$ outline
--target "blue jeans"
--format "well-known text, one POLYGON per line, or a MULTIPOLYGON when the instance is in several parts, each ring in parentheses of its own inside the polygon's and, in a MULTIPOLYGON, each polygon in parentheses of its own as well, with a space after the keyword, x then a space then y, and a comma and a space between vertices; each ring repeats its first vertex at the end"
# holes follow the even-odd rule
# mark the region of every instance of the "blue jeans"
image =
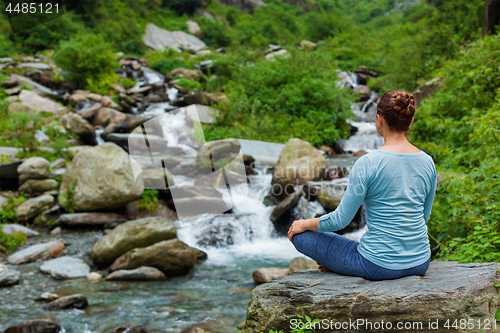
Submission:
POLYGON ((361 277, 370 280, 384 280, 395 279, 411 275, 424 275, 428 268, 430 263, 430 257, 426 262, 415 267, 399 270, 394 270, 381 267, 364 258, 357 250, 359 242, 353 241, 332 232, 306 231, 299 234, 295 234, 292 239, 292 243, 298 251, 318 262, 326 268, 335 273, 345 275, 361 277))

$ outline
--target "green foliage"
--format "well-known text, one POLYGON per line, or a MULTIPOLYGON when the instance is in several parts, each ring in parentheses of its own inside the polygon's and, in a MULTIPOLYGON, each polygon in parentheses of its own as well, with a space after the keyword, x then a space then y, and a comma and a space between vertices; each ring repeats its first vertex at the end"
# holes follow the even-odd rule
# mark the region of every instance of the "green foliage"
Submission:
POLYGON ((68 207, 68 209, 67 209, 69 213, 73 213, 75 212, 74 207, 74 197, 75 191, 77 184, 78 180, 76 177, 71 186, 68 190, 67 196, 66 196, 68 207))
POLYGON ((186 13, 191 14, 195 11, 196 8, 200 6, 201 2, 201 0, 164 0, 164 5, 168 6, 177 12, 182 15, 182 14, 186 13))
POLYGON ((15 113, 8 115, 6 109, 8 104, 5 104, 0 116, 0 145, 5 146, 12 146, 22 148, 21 155, 35 152, 39 146, 38 142, 35 138, 35 132, 42 128, 42 118, 40 114, 36 112, 32 113, 29 113, 25 111, 15 113))
POLYGON ((21 232, 19 232, 7 235, 2 232, 1 227, 1 223, 0 226, 0 254, 14 251, 17 247, 17 246, 22 244, 26 242, 27 240, 26 236, 21 232))
POLYGON ((3 205, 1 210, 0 211, 0 224, 6 224, 11 223, 14 221, 15 215, 15 210, 17 206, 25 201, 26 199, 23 195, 19 195, 17 198, 13 196, 9 196, 7 197, 8 201, 3 205))
POLYGON ((143 193, 139 201, 138 202, 138 207, 140 211, 148 212, 152 212, 157 210, 159 203, 158 194, 158 190, 145 188, 143 193))
POLYGON ((189 91, 195 90, 197 91, 201 91, 203 86, 202 85, 200 82, 192 80, 190 80, 186 78, 180 78, 176 84, 185 88, 189 91))
POLYGON ((179 57, 179 53, 171 49, 167 49, 164 51, 149 51, 146 53, 146 57, 148 60, 148 66, 153 69, 165 74, 177 68, 187 68, 191 67, 188 63, 184 58, 179 57))
POLYGON ((118 79, 113 70, 117 65, 114 60, 114 55, 112 51, 112 46, 104 40, 101 36, 86 32, 81 32, 73 37, 68 41, 62 41, 54 57, 55 62, 64 70, 68 72, 68 77, 77 84, 83 87, 87 87, 94 92, 100 92, 109 90, 109 85, 118 79))
POLYGON ((218 124, 206 127, 205 132, 208 141, 228 137, 234 137, 279 142, 286 142, 289 138, 298 137, 310 142, 314 145, 331 144, 336 140, 347 135, 348 126, 345 120, 351 115, 350 105, 351 97, 346 91, 338 87, 332 78, 336 78, 336 63, 323 54, 311 52, 292 52, 290 57, 279 57, 273 61, 265 61, 253 65, 243 66, 236 69, 226 87, 229 101, 225 104, 221 104, 222 118, 218 124))
POLYGON ((0 57, 7 57, 11 56, 17 52, 15 45, 7 38, 7 36, 0 34, 0 57))

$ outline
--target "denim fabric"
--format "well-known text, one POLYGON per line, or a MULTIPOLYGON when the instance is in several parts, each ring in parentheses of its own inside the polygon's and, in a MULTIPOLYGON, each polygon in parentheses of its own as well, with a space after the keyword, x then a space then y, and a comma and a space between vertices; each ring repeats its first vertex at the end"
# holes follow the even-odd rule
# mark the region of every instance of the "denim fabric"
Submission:
POLYGON ((386 280, 395 279, 411 275, 424 275, 428 268, 430 263, 430 258, 424 263, 411 268, 396 270, 384 268, 373 263, 362 256, 357 249, 359 242, 353 241, 332 232, 308 231, 299 234, 295 234, 292 239, 292 243, 298 251, 311 258, 330 270, 335 273, 345 275, 361 277, 370 280, 386 280))

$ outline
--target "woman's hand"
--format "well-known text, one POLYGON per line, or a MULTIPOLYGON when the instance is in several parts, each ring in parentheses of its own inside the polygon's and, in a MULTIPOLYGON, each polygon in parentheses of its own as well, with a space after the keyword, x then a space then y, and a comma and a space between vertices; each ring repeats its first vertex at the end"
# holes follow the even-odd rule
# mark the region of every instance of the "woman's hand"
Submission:
POLYGON ((289 229, 288 233, 288 237, 291 242, 292 240, 293 235, 301 233, 308 230, 318 230, 317 225, 319 221, 319 217, 314 219, 302 220, 297 220, 293 222, 289 229))

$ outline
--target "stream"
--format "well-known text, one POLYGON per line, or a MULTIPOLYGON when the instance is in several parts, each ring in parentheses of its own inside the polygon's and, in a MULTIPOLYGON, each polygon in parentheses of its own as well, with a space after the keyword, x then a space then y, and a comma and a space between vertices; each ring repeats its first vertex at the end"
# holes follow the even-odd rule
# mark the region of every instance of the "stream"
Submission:
MULTIPOLYGON (((223 320, 228 332, 234 332, 239 324, 244 320, 251 290, 255 285, 251 275, 255 269, 263 267, 287 268, 293 258, 301 256, 285 236, 277 235, 270 218, 273 207, 266 207, 263 202, 270 189, 272 174, 266 170, 275 164, 284 145, 259 141, 241 140, 241 153, 253 156, 256 160, 255 167, 257 174, 249 177, 248 190, 233 188, 232 195, 245 195, 246 199, 235 206, 232 213, 205 217, 189 223, 177 221, 178 238, 190 246, 203 250, 208 254, 208 259, 196 265, 187 276, 173 278, 159 282, 141 282, 89 281, 85 279, 57 280, 39 272, 41 261, 15 266, 22 273, 21 284, 0 289, 0 331, 20 322, 31 319, 50 318, 64 327, 65 332, 85 333, 106 332, 120 326, 128 327, 139 326, 155 327, 166 331, 179 332, 190 325, 211 320, 223 320), (55 292, 61 295, 80 293, 87 297, 90 306, 84 310, 47 311, 43 309, 46 304, 32 300, 45 292, 55 292), (207 234, 218 238, 217 244, 206 243, 207 234)), ((383 143, 377 134, 368 112, 372 112, 375 95, 361 107, 352 105, 358 120, 350 123, 359 129, 355 134, 340 144, 346 152, 355 152, 362 149, 368 151, 378 148, 383 143)), ((64 229, 61 235, 43 235, 29 239, 23 247, 55 239, 67 240, 66 254, 81 258, 93 267, 90 258, 91 247, 103 234, 98 230, 64 229)), ((144 114, 152 116, 162 115, 166 118, 161 122, 169 144, 182 145, 175 128, 183 128, 186 124, 169 116, 169 103, 159 103, 149 107, 144 114)), ((309 202, 304 197, 299 204, 303 218, 311 218, 326 211, 316 202, 309 202)), ((330 165, 352 166, 357 158, 348 154, 326 159, 330 165)), ((365 227, 358 231, 343 235, 358 242, 365 231, 365 227)), ((186 176, 174 175, 175 184, 190 182, 186 176)), ((147 73, 148 80, 155 82, 154 73, 147 73)), ((347 179, 338 179, 330 182, 346 184, 347 179)), ((170 90, 166 92, 173 97, 177 92, 170 90)), ((99 142, 103 142, 100 136, 101 130, 97 130, 99 142)), ((350 79, 356 80, 355 73, 350 79)), ((107 271, 98 271, 105 275, 107 271)))

